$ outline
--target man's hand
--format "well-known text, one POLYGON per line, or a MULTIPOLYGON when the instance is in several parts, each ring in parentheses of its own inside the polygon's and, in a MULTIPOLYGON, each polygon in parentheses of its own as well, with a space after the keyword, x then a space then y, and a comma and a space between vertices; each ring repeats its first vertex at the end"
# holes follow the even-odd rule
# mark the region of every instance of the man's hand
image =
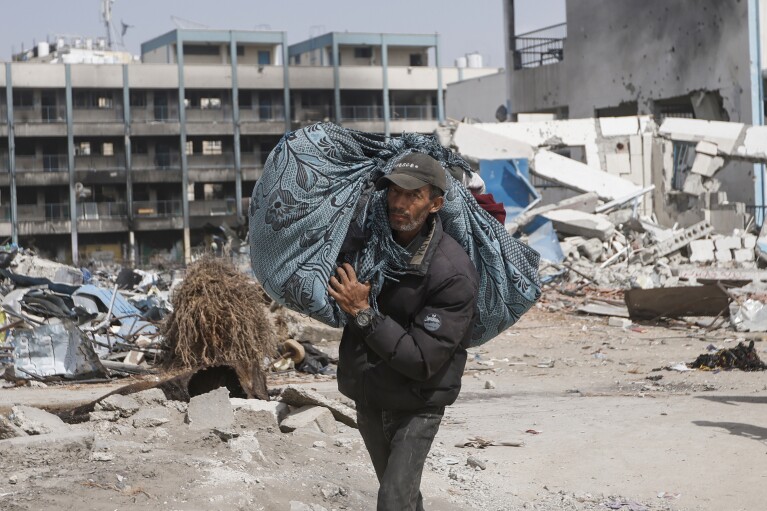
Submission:
POLYGON ((337 268, 336 276, 331 276, 328 289, 329 295, 334 298, 342 310, 350 315, 355 316, 359 311, 370 307, 369 301, 369 297, 371 286, 370 282, 362 283, 357 280, 356 272, 350 264, 346 263, 337 268))

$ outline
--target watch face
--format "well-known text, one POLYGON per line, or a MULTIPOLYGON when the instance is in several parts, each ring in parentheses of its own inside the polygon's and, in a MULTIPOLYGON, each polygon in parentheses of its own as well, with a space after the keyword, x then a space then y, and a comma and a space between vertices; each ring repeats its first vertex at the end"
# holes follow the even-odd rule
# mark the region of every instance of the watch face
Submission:
POLYGON ((355 318, 355 322, 359 327, 363 328, 369 325, 371 320, 371 314, 369 310, 363 310, 358 313, 355 318))

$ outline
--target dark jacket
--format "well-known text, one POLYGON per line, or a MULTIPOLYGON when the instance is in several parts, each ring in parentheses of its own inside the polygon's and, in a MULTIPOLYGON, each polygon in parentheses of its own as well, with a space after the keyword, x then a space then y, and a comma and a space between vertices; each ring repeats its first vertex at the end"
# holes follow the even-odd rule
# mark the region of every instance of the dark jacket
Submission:
POLYGON ((364 331, 351 322, 344 329, 340 347, 337 379, 340 392, 353 400, 386 409, 413 410, 430 406, 445 406, 453 403, 459 394, 466 357, 465 347, 470 338, 477 315, 476 304, 479 277, 473 264, 461 246, 443 231, 439 217, 435 216, 421 249, 415 251, 407 272, 398 277, 399 281, 387 281, 377 299, 380 314, 364 331))

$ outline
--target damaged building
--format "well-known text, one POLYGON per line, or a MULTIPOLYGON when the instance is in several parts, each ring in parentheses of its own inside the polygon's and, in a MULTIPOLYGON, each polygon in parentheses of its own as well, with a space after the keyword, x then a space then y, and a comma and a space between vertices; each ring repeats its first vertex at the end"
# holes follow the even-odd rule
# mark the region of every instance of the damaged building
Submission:
MULTIPOLYGON (((754 214, 760 222, 765 202, 763 167, 730 151, 735 146, 742 146, 748 133, 745 126, 763 124, 764 102, 765 59, 758 56, 767 53, 767 4, 764 0, 734 1, 671 2, 659 0, 639 3, 626 0, 566 1, 566 22, 528 33, 516 33, 514 0, 504 1, 507 63, 506 79, 508 119, 519 122, 588 119, 586 130, 596 136, 597 145, 615 142, 614 147, 601 147, 600 169, 628 178, 640 187, 655 183, 654 210, 661 221, 689 225, 706 217, 702 210, 717 210, 728 204, 741 203, 740 215, 754 214), (620 121, 599 121, 600 117, 647 116, 648 121, 639 120, 640 128, 614 131, 620 121), (658 124, 662 140, 650 141, 645 135, 656 131, 647 122, 658 124), (698 145, 701 140, 722 140, 722 146, 698 145), (713 123, 692 125, 684 122, 691 119, 713 123)), ((552 139, 546 145, 591 167, 596 164, 583 146, 552 139)), ((758 134, 756 127, 749 135, 752 141, 758 134)))
POLYGON ((241 199, 249 196, 269 152, 285 132, 316 121, 330 120, 348 127, 379 133, 432 132, 444 118, 443 90, 449 82, 498 72, 496 68, 439 67, 440 44, 438 35, 331 33, 289 46, 286 32, 177 29, 142 44, 141 62, 108 57, 101 41, 84 38, 58 38, 18 55, 14 62, 5 63, 0 83, 0 235, 24 246, 32 246, 59 260, 97 259, 141 264, 188 261, 194 247, 204 246, 222 225, 235 227, 245 221, 241 199))

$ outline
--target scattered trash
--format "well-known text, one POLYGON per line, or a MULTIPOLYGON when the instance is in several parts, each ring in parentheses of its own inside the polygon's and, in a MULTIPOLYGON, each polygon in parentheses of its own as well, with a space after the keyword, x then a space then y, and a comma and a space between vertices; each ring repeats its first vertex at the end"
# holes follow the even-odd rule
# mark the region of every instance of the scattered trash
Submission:
POLYGON ((689 364, 690 368, 707 369, 723 369, 727 370, 734 369, 739 369, 745 371, 760 371, 767 370, 767 364, 761 361, 755 348, 753 339, 747 345, 740 341, 734 348, 721 349, 713 353, 708 353, 699 355, 696 360, 689 364))

